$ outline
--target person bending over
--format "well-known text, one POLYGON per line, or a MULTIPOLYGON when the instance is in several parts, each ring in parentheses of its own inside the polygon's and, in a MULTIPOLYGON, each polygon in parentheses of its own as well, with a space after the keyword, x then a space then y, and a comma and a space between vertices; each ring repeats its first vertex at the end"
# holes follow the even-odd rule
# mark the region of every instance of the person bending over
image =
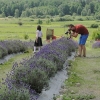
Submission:
POLYGON ((81 57, 81 56, 86 57, 86 49, 85 45, 88 37, 89 36, 89 32, 87 28, 85 26, 81 25, 82 24, 76 25, 71 24, 67 26, 70 28, 67 30, 72 31, 71 36, 73 37, 77 37, 78 35, 79 34, 80 34, 79 43, 79 52, 78 56, 81 57))

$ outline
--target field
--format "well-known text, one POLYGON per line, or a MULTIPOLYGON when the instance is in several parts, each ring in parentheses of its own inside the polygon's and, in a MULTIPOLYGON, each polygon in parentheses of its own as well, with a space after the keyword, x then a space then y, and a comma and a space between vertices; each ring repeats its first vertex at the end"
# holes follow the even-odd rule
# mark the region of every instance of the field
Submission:
MULTIPOLYGON (((75 21, 57 22, 52 22, 48 24, 46 24, 46 20, 43 20, 43 24, 41 24, 42 28, 43 36, 43 42, 46 42, 46 32, 47 28, 52 28, 54 29, 54 33, 57 37, 66 36, 64 33, 67 31, 67 27, 63 27, 69 24, 81 24, 85 25, 88 29, 90 34, 86 45, 87 49, 87 56, 91 58, 87 59, 89 58, 76 58, 75 62, 73 64, 73 69, 71 69, 72 73, 78 73, 78 77, 79 75, 80 77, 77 82, 82 84, 80 85, 82 86, 76 87, 77 86, 72 86, 68 85, 70 82, 67 84, 67 81, 66 83, 67 85, 66 88, 70 89, 68 90, 69 94, 68 93, 69 97, 66 97, 64 93, 64 99, 62 100, 72 100, 72 98, 70 99, 65 99, 70 97, 70 94, 73 97, 79 95, 82 97, 83 96, 88 94, 89 91, 91 93, 88 95, 92 95, 90 98, 93 96, 97 96, 95 97, 99 98, 99 92, 100 94, 99 87, 100 83, 99 78, 100 80, 99 75, 100 71, 99 70, 99 62, 100 58, 92 58, 95 56, 100 56, 100 50, 98 49, 92 49, 92 45, 93 41, 91 42, 92 35, 95 30, 97 30, 97 28, 90 28, 91 24, 95 24, 94 23, 98 24, 98 22, 94 21, 75 21), (69 92, 70 91, 72 90, 72 91, 76 92, 74 93, 69 92), (87 79, 87 76, 91 76, 89 77, 87 79), (81 94, 85 93, 84 94, 84 95, 81 94), (79 79, 81 78, 82 80, 79 79), (88 92, 87 90, 88 87, 88 92), (92 70, 89 70, 90 69, 92 70)), ((14 40, 16 39, 25 40, 24 36, 27 34, 29 36, 28 40, 34 40, 35 38, 35 34, 38 20, 37 19, 33 21, 31 18, 21 19, 9 18, 3 18, 5 19, 0 19, 0 40, 10 40, 8 39, 14 40), (17 24, 20 22, 22 22, 22 25, 17 24)), ((5 78, 8 71, 10 71, 11 68, 13 63, 17 61, 18 63, 23 57, 25 58, 31 55, 32 55, 32 51, 31 53, 24 54, 16 56, 8 61, 8 62, 3 65, 0 65, 0 83, 3 77, 4 78, 5 78)), ((78 40, 78 38, 75 38, 75 40, 78 40)), ((75 81, 76 80, 71 80, 71 82, 73 81, 75 81)), ((90 100, 88 99, 87 99, 85 100, 90 100)), ((94 100, 96 100, 95 98, 94 100)))
MULTIPOLYGON (((24 40, 24 37, 26 34, 30 37, 28 38, 34 40, 35 38, 35 34, 38 20, 37 19, 33 21, 33 20, 30 19, 32 18, 21 19, 17 19, 13 18, 9 19, 5 18, 6 19, 0 19, 0 40, 16 39, 19 39, 24 40), (17 24, 20 22, 23 24, 21 25, 17 24)), ((57 22, 52 22, 48 24, 46 24, 46 20, 43 20, 43 24, 41 24, 42 28, 43 36, 44 41, 46 37, 46 32, 47 28, 53 28, 54 30, 54 34, 59 37, 62 36, 64 36, 67 29, 68 28, 63 26, 70 24, 82 24, 86 26, 86 28, 87 26, 91 35, 95 29, 96 31, 96 29, 89 28, 91 24, 97 23, 98 25, 98 22, 94 21, 73 21, 57 22)))

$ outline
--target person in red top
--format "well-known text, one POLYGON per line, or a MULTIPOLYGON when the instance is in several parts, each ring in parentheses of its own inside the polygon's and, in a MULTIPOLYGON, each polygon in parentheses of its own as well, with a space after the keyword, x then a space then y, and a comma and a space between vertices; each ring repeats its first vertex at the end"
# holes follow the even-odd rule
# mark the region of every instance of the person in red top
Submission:
POLYGON ((86 49, 85 44, 89 35, 88 29, 84 26, 80 24, 79 25, 75 25, 75 26, 72 24, 71 23, 68 27, 70 28, 67 30, 72 31, 71 36, 75 37, 79 36, 77 35, 80 34, 79 43, 79 52, 78 56, 80 56, 81 58, 83 52, 83 57, 86 57, 86 49))
POLYGON ((56 36, 53 35, 52 38, 52 40, 56 40, 56 36))

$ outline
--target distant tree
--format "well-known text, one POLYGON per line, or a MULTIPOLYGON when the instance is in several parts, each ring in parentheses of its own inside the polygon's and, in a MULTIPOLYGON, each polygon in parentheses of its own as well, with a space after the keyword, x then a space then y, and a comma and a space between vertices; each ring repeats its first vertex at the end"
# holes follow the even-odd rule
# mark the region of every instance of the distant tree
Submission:
POLYGON ((6 17, 5 13, 3 11, 2 16, 2 17, 6 17))
POLYGON ((87 14, 87 13, 86 9, 83 9, 81 13, 82 16, 86 16, 87 14))
POLYGON ((59 13, 63 12, 64 15, 69 14, 70 10, 69 11, 69 6, 66 4, 61 4, 59 7, 59 13))
POLYGON ((91 16, 91 9, 88 9, 87 14, 89 16, 91 16))
POLYGON ((93 17, 96 13, 99 13, 100 9, 100 0, 20 0, 22 1, 18 0, 0 0, 0 13, 1 15, 4 11, 6 17, 10 16, 17 17, 23 16, 24 17, 29 17, 33 15, 36 15, 36 17, 41 16, 43 19, 44 17, 44 16, 48 15, 53 16, 58 15, 62 16, 67 15, 73 15, 73 13, 76 13, 76 15, 85 15, 83 16, 89 15, 89 17, 92 13, 93 17), (18 10, 16 10, 17 8, 18 10), (17 11, 19 10, 19 12, 17 11), (19 15, 17 14, 19 13, 19 15), (83 10, 84 9, 86 10, 83 10))
POLYGON ((59 17, 61 17, 65 15, 63 14, 65 13, 61 12, 59 13, 59 17))
POLYGON ((80 15, 81 15, 82 7, 80 5, 77 9, 77 14, 80 15))
POLYGON ((14 17, 17 18, 19 17, 19 10, 17 9, 16 8, 14 17))
POLYGON ((27 17, 31 16, 31 10, 27 8, 25 11, 26 15, 26 17, 27 17))
POLYGON ((100 13, 99 15, 100 12, 95 14, 95 19, 100 20, 100 13))
POLYGON ((22 11, 21 17, 26 17, 26 11, 22 11))
POLYGON ((91 13, 94 13, 94 7, 95 9, 94 2, 90 2, 89 7, 90 5, 91 13))

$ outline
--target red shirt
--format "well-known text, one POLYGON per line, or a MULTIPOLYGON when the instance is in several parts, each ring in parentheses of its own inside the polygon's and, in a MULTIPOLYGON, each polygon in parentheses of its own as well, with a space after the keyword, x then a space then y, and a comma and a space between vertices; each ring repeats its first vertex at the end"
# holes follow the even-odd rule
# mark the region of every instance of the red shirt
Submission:
POLYGON ((52 39, 56 39, 56 36, 52 36, 52 39))
POLYGON ((82 35, 89 34, 89 33, 86 27, 82 25, 75 25, 75 32, 82 35))

